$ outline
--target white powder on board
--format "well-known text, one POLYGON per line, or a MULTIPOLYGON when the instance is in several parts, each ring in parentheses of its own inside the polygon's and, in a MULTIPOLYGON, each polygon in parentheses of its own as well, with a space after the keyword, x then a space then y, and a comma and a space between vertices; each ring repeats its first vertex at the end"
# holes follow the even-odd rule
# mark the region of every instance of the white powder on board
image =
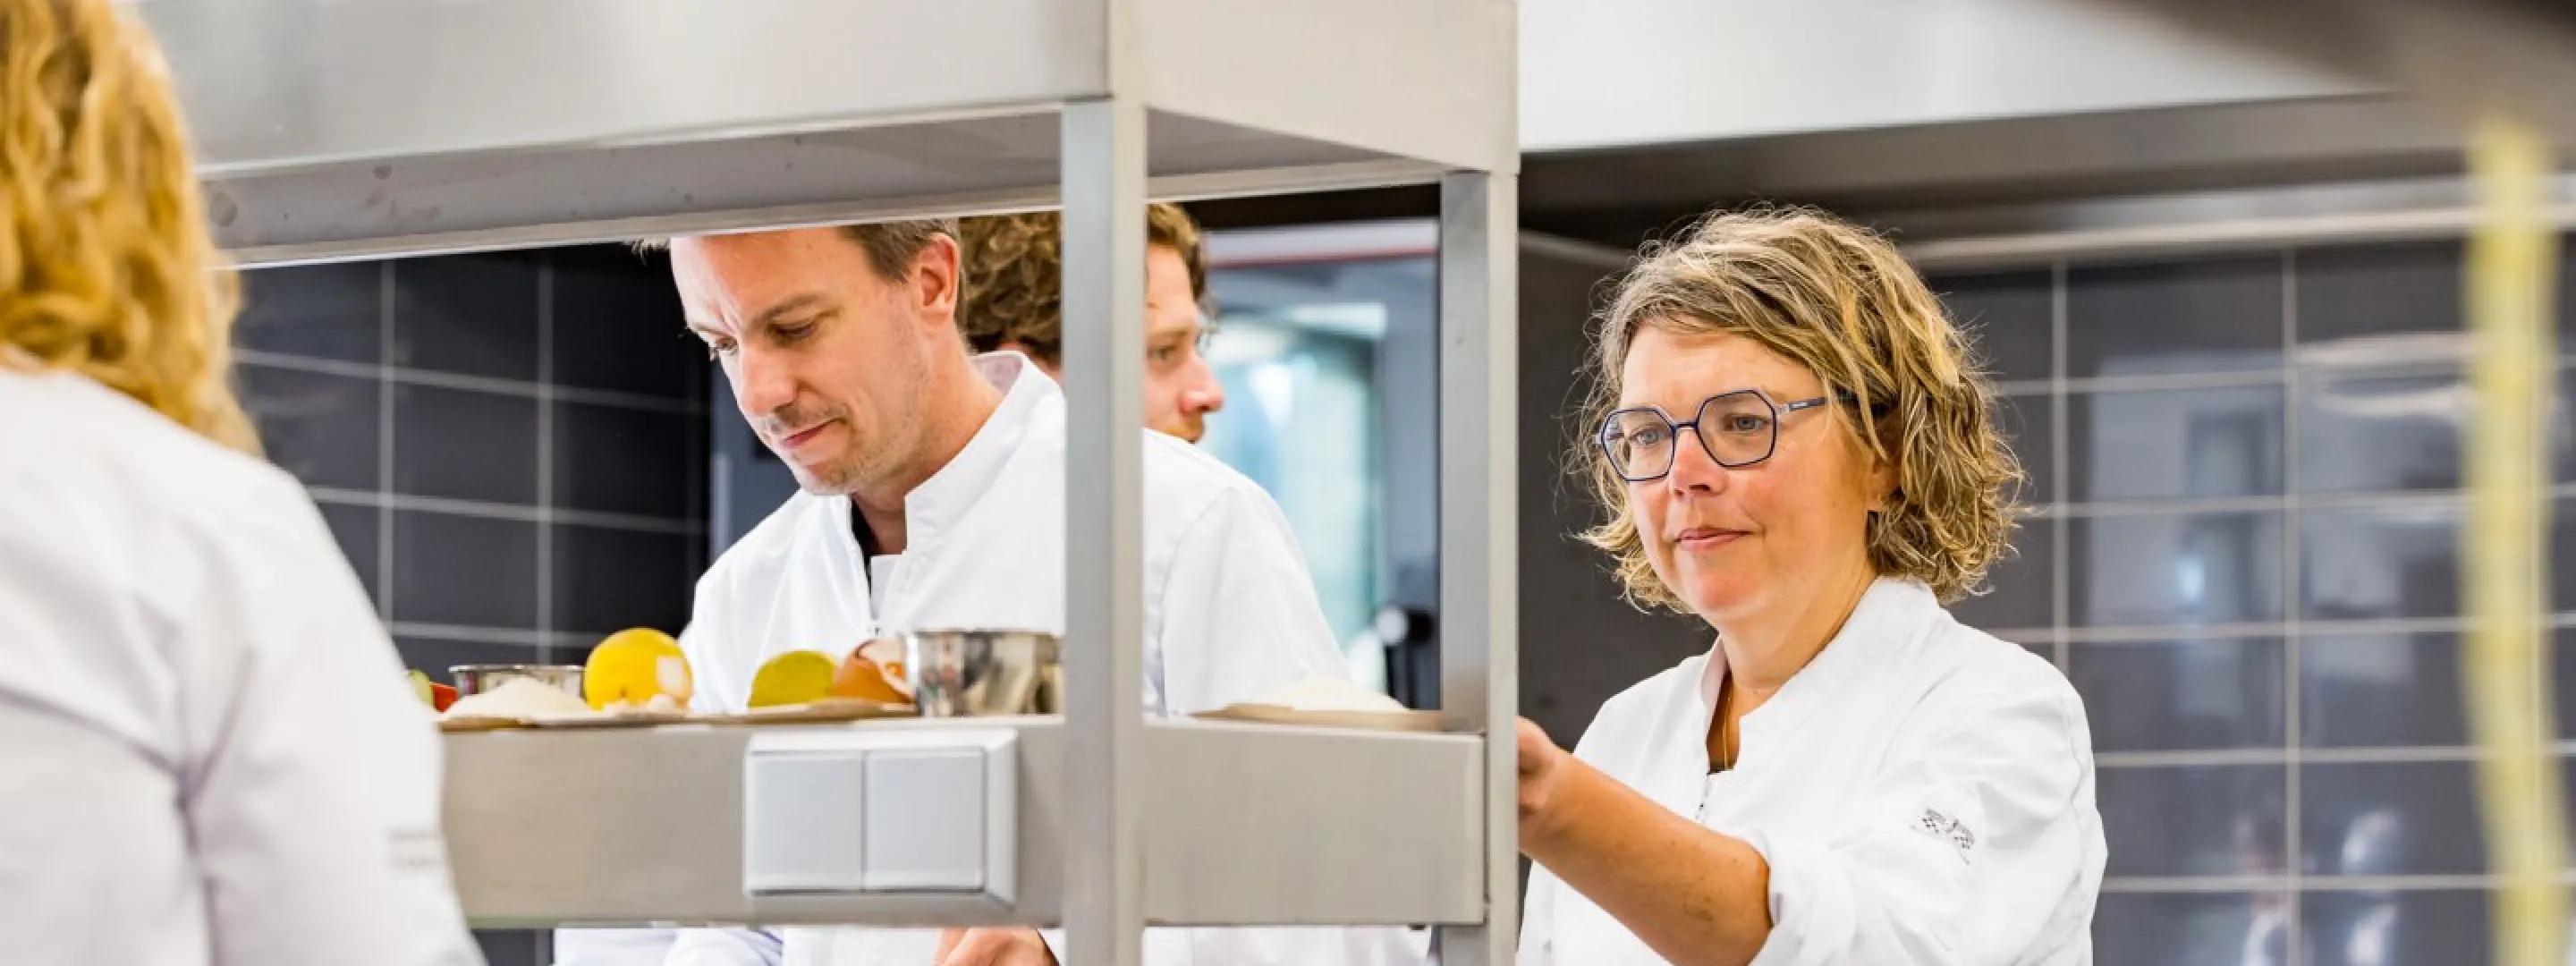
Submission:
POLYGON ((586 703, 558 687, 530 678, 511 678, 490 691, 462 698, 453 703, 445 715, 451 718, 492 718, 521 719, 591 713, 586 703))
POLYGON ((1300 711, 1333 712, 1404 712, 1407 708, 1388 696, 1341 679, 1318 677, 1292 683, 1265 693, 1256 703, 1285 707, 1300 711))

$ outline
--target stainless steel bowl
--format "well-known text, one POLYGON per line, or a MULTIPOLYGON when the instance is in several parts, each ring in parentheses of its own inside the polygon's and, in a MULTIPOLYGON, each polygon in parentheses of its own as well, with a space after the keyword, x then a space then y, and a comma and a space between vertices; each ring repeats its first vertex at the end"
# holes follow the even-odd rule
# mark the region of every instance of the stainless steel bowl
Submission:
POLYGON ((454 665, 450 670, 460 698, 490 691, 513 679, 528 678, 557 687, 577 698, 583 697, 583 666, 577 665, 500 664, 454 665))
POLYGON ((1059 713, 1061 709, 1060 641, 1055 635, 1030 631, 945 630, 912 632, 904 636, 905 666, 919 713, 926 717, 971 717, 1059 713))

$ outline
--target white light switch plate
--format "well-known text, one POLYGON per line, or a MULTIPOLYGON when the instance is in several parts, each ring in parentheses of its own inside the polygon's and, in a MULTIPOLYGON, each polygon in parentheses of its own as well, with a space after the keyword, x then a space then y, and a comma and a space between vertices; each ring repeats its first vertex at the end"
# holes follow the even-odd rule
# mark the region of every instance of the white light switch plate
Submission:
POLYGON ((864 812, 862 887, 870 892, 925 891, 977 892, 984 886, 986 781, 985 754, 981 748, 940 748, 936 749, 879 749, 867 754, 865 783, 890 792, 869 797, 864 812))
POLYGON ((864 806, 864 752, 859 749, 824 749, 762 754, 755 748, 745 761, 744 887, 751 894, 779 893, 848 892, 864 889, 864 838, 858 818, 864 806))
POLYGON ((1016 731, 986 729, 857 729, 790 730, 756 735, 745 753, 744 886, 747 893, 980 894, 1008 906, 1015 898, 1017 844, 1016 731))

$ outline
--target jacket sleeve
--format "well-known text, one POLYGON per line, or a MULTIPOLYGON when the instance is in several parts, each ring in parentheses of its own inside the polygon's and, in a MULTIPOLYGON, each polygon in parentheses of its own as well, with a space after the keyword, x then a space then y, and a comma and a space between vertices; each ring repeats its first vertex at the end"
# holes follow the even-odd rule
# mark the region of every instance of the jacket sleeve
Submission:
POLYGON ((1228 488, 1187 525, 1157 590, 1159 627, 1151 627, 1163 659, 1164 713, 1187 714, 1249 700, 1279 686, 1312 677, 1349 677, 1349 672, 1322 611, 1307 567, 1283 516, 1265 494, 1246 484, 1228 488))
POLYGON ((719 567, 701 576, 694 589, 690 622, 677 637, 691 672, 693 691, 689 710, 702 714, 738 713, 746 709, 750 682, 729 659, 738 652, 727 638, 731 617, 728 572, 719 567))
POLYGON ((1755 966, 1822 966, 1841 963, 1941 966, 1998 963, 2027 949, 2051 926, 2066 893, 2098 885, 2103 851, 2093 800, 2091 761, 2081 714, 2061 679, 1963 703, 1962 711, 1935 717, 1919 746, 1895 752, 1912 759, 1869 790, 1844 827, 1817 837, 1751 831, 1741 836, 1768 861, 1771 932, 1755 966))
POLYGON ((181 804, 205 885, 214 963, 290 966, 367 962, 399 966, 462 966, 481 962, 454 895, 441 823, 441 746, 429 714, 405 684, 390 640, 318 515, 298 493, 239 558, 220 560, 190 626, 173 630, 214 637, 211 647, 189 649, 187 660, 229 663, 189 667, 180 675, 189 760, 182 765, 181 804))

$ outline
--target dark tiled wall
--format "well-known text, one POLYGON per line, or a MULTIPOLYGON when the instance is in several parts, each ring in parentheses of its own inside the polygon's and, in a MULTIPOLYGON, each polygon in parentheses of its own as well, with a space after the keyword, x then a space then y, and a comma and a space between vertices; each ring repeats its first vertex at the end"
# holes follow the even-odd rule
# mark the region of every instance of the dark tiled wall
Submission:
MULTIPOLYGON (((2033 477, 2025 494, 2036 507, 1990 595, 1958 604, 1957 615, 2058 661, 2084 696, 2094 733, 2110 864, 2094 935, 2102 964, 2485 962, 2485 868, 2459 683, 2461 452, 2470 418, 2458 242, 2428 242, 2237 253, 2147 264, 2055 265, 1934 280, 2004 382, 2003 426, 2033 477)), ((2534 683, 2558 696, 2562 734, 2576 703, 2576 480, 2563 394, 2551 444, 2560 474, 2555 545, 2559 681, 2534 683)), ((2561 341, 2576 347, 2576 317, 2562 298, 2561 341)))
MULTIPOLYGON (((692 584, 706 562, 708 366, 702 348, 684 331, 666 267, 620 248, 596 247, 263 269, 246 274, 246 309, 237 332, 240 384, 271 458, 304 481, 389 625, 407 663, 445 681, 451 664, 492 662, 579 662, 603 634, 639 624, 677 632, 687 619, 692 584)), ((480 936, 494 966, 545 961, 542 935, 493 931, 480 936)))

